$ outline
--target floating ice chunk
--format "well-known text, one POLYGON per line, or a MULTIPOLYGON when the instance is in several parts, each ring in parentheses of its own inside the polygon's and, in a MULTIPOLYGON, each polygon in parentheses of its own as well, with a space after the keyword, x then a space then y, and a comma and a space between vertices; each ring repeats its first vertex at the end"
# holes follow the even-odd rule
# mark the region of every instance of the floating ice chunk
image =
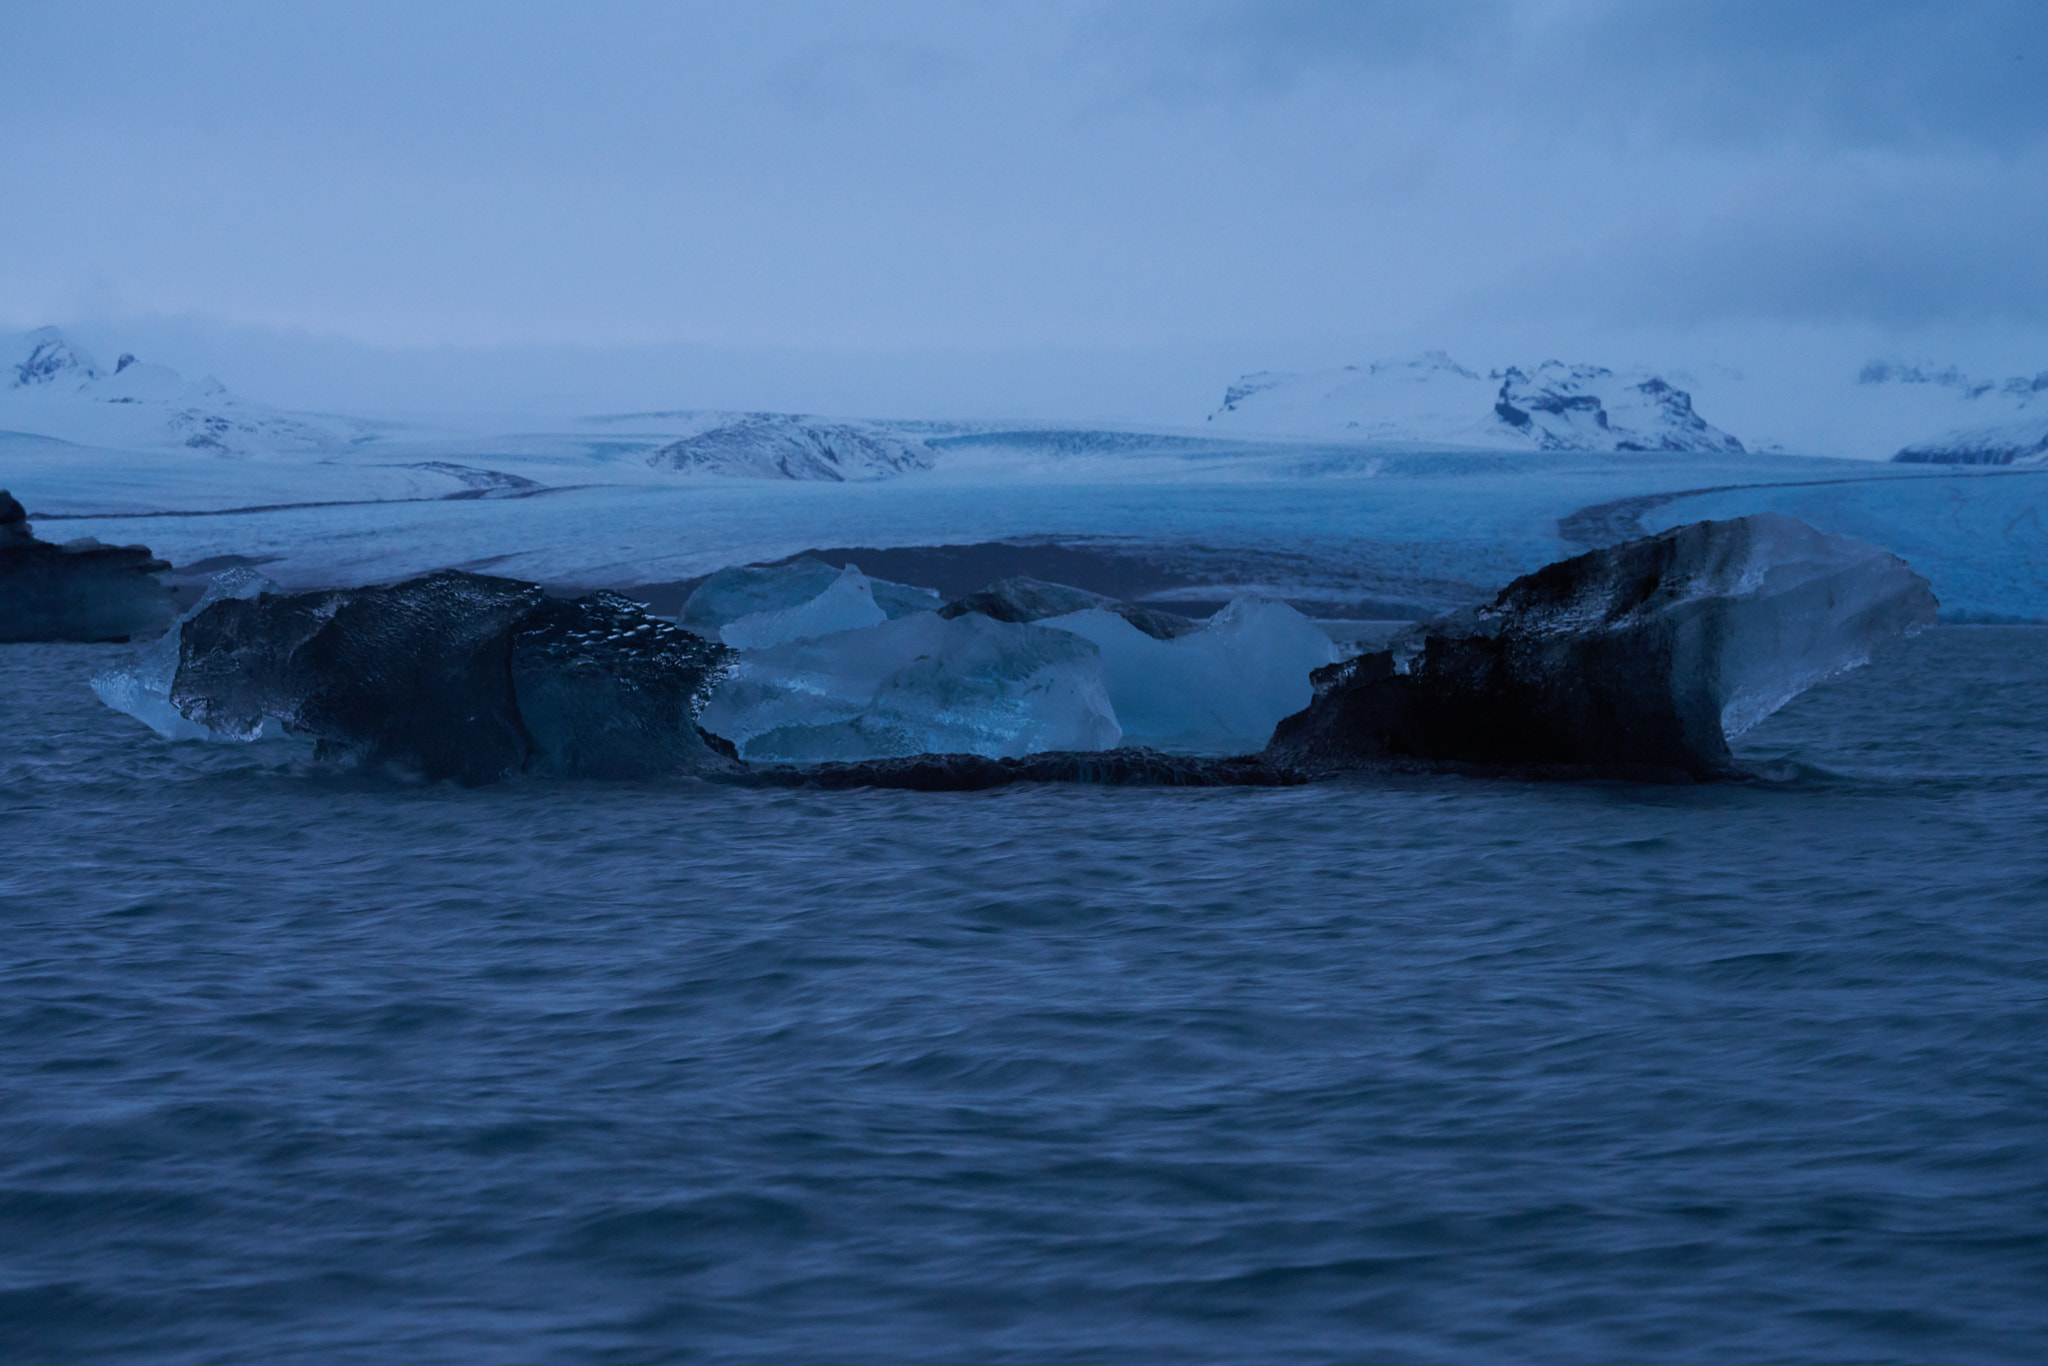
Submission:
POLYGON ((252 599, 266 592, 282 592, 276 584, 249 567, 234 567, 216 576, 195 606, 176 620, 162 637, 140 651, 131 666, 104 671, 90 680, 91 688, 105 705, 143 722, 165 739, 254 740, 266 734, 261 730, 248 734, 220 732, 187 719, 169 699, 179 662, 182 626, 216 603, 226 599, 252 599))
POLYGON ((1328 635, 1288 605, 1270 599, 1239 597, 1195 631, 1171 640, 1156 639, 1113 611, 1097 608, 1043 620, 1039 625, 1071 632, 1094 642, 1102 652, 1104 678, 1126 743, 1177 752, 1233 754, 1262 749, 1280 720, 1304 708, 1313 696, 1310 672, 1337 659, 1338 651, 1328 635))
POLYGON ((941 607, 943 599, 931 590, 862 577, 854 565, 842 571, 807 555, 784 564, 729 568, 711 575, 693 592, 676 620, 678 625, 697 634, 756 649, 785 640, 863 626, 941 607), (847 570, 866 586, 868 600, 880 613, 870 615, 852 590, 847 570), (806 615, 789 615, 836 591, 841 595, 806 615), (731 638, 724 635, 725 627, 744 622, 731 638))
POLYGON ((740 656, 699 717, 706 730, 733 741, 747 759, 792 762, 881 758, 927 753, 972 753, 996 759, 1052 750, 1097 750, 1115 746, 1121 734, 1103 681, 1101 655, 1092 643, 1073 634, 970 615, 951 620, 923 612, 859 630, 789 642, 740 656))
POLYGON ((1023 576, 1011 576, 941 607, 940 615, 950 618, 974 612, 1007 622, 1034 622, 1098 608, 1120 615, 1148 635, 1165 641, 1198 629, 1197 624, 1183 616, 1117 600, 1099 593, 1023 576))
POLYGON ((941 614, 950 618, 973 612, 1001 621, 1025 623, 1097 608, 1112 608, 1117 600, 1106 595, 1025 576, 1011 576, 997 581, 942 608, 941 614))
POLYGON ((1815 683, 1867 663, 1876 648, 1933 624, 1938 605, 1926 581, 1896 555, 1766 512, 1734 520, 1699 522, 1553 564, 1509 584, 1491 604, 1425 622, 1392 650, 1362 656, 1317 673, 1315 703, 1280 726, 1266 755, 1276 763, 1345 769, 1401 757, 1491 765, 1542 766, 1627 776, 1713 778, 1741 774, 1727 742, 1815 683))
POLYGON ((842 571, 809 556, 802 556, 783 564, 725 568, 707 577, 686 600, 677 619, 678 626, 709 638, 716 638, 725 624, 747 616, 783 610, 808 602, 833 585, 842 571))
POLYGON ((729 622, 720 629, 720 638, 728 645, 744 650, 760 650, 792 640, 812 638, 881 624, 888 617, 874 599, 868 578, 850 564, 819 594, 794 606, 751 614, 729 622))
POLYGON ((880 579, 870 578, 869 588, 877 604, 891 620, 921 612, 938 610, 944 603, 943 597, 934 590, 880 579))
MULTIPOLYGON (((174 653, 166 704, 191 723, 227 738, 252 739, 273 727, 317 741, 316 757, 372 766, 395 765, 426 777, 476 785, 521 772, 567 777, 625 778, 730 769, 697 732, 693 718, 732 651, 648 616, 639 604, 604 590, 572 600, 548 598, 538 584, 443 570, 386 587, 213 596, 168 638, 174 653)), ((166 659, 152 658, 146 692, 155 697, 165 684, 166 659)))

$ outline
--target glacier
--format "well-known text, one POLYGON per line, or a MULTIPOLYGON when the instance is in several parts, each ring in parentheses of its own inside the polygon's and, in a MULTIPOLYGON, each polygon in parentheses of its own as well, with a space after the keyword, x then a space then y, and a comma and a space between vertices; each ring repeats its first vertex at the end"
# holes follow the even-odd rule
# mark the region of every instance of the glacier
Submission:
POLYGON ((1391 646, 1317 671, 1314 703, 1280 725, 1264 757, 1277 764, 1331 771, 1410 760, 1645 778, 1715 779, 1742 775, 1727 743, 1802 691, 1868 661, 1881 645, 1934 624, 1938 604, 1925 579, 1896 555, 1766 512, 1730 521, 1696 523, 1556 563, 1507 585, 1491 603, 1423 623, 1391 646))
POLYGON ((711 696, 699 720, 705 729, 733 743, 742 759, 787 763, 888 758, 928 753, 960 753, 1001 759, 1047 750, 1099 750, 1115 746, 1122 735, 1103 678, 1101 653, 1094 644, 1073 634, 971 614, 949 619, 927 611, 866 627, 741 653, 711 696))
POLYGON ((1283 602, 1247 596, 1235 599, 1198 628, 1171 639, 1158 639, 1119 614, 1098 607, 1042 620, 1039 625, 1075 634, 1094 643, 1101 652, 1103 675, 1124 743, 1183 753, 1236 754, 1263 748, 1280 720, 1306 707, 1313 697, 1311 672, 1336 660, 1339 652, 1328 634, 1283 602))

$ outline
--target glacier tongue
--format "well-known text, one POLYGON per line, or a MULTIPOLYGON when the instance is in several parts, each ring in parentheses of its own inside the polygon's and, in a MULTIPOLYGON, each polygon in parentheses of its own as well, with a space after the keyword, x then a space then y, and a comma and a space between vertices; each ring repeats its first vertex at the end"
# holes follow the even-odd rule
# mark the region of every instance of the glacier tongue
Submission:
POLYGON ((733 742, 746 759, 788 762, 882 758, 928 753, 962 753, 1001 759, 1048 750, 1097 750, 1115 746, 1121 734, 1103 681, 1101 654, 1093 644, 1066 632, 997 621, 974 613, 950 620, 920 613, 857 630, 786 642, 739 656, 730 675, 713 693, 700 719, 705 729, 733 742))
POLYGON ((1279 720, 1304 708, 1312 698, 1311 671, 1334 661, 1339 653, 1328 635, 1284 602, 1242 596, 1217 613, 1201 628, 1171 640, 1156 639, 1114 612, 1097 608, 1043 620, 1040 625, 1071 632, 1095 643, 1102 652, 1104 678, 1125 742, 1176 752, 1230 754, 1263 748, 1279 720))

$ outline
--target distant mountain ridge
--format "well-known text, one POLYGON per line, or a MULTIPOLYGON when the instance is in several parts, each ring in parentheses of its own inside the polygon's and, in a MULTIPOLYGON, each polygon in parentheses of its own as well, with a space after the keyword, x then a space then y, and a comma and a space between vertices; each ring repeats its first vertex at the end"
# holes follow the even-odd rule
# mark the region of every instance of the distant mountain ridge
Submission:
POLYGON ((1798 392, 1791 403, 1765 412, 1743 404, 1740 375, 1722 370, 1715 409, 1728 404, 1748 413, 1740 436, 1711 422, 1697 410, 1690 385, 1651 371, 1549 361, 1531 368, 1510 366, 1482 374, 1440 353, 1314 372, 1249 374, 1230 385, 1208 422, 1230 434, 1249 437, 1548 450, 1826 453, 1909 463, 2010 465, 2048 464, 2048 372, 1997 380, 1974 379, 1953 365, 1874 360, 1836 386, 1798 392))
MULTIPOLYGON (((58 328, 0 335, 0 429, 105 449, 378 462, 426 472, 442 454, 458 463, 518 461, 517 452, 696 475, 820 482, 865 482, 944 469, 945 475, 1067 479, 1086 463, 1095 476, 1163 477, 1191 469, 1321 472, 1370 464, 1379 446, 1503 451, 1816 455, 1921 464, 2048 466, 2048 371, 1987 381, 1950 364, 1879 359, 1860 368, 1707 365, 1698 374, 1558 361, 1480 370, 1440 352, 1321 371, 1247 373, 1229 385, 1200 436, 1183 426, 1090 428, 1036 419, 1019 423, 828 418, 802 413, 681 409, 560 418, 562 426, 483 428, 464 416, 436 425, 288 411, 240 399, 211 378, 191 380, 124 350, 108 368, 58 328), (1288 466, 1285 446, 1312 453, 1288 466)), ((557 414, 504 415, 504 421, 554 423, 557 414)))
POLYGON ((1964 419, 1957 427, 1910 442, 1892 458, 1899 463, 1981 465, 2048 464, 2048 371, 1996 381, 1973 379, 1951 366, 1937 371, 1925 366, 1872 361, 1859 376, 1859 384, 1931 385, 1955 393, 1951 413, 1964 419))
POLYGON ((15 426, 84 443, 144 448, 178 447, 220 455, 244 456, 287 453, 317 453, 351 448, 378 439, 380 425, 356 419, 286 412, 236 399, 216 380, 189 381, 168 367, 141 361, 131 353, 122 353, 111 370, 104 369, 56 327, 46 327, 27 334, 27 355, 0 370, 0 427, 15 426))
POLYGON ((1647 371, 1619 373, 1602 366, 1548 361, 1528 369, 1512 366, 1483 375, 1437 350, 1417 359, 1299 374, 1246 375, 1228 389, 1222 406, 1207 419, 1245 435, 1316 437, 1549 450, 1630 451, 1743 451, 1741 440, 1700 418, 1688 392, 1647 371))

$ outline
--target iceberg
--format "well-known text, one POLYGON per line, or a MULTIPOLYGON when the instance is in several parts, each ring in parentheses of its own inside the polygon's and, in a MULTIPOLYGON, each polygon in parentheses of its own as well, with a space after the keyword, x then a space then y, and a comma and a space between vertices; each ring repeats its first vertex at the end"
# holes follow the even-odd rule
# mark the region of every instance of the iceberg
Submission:
POLYGON ((725 624, 743 617, 795 607, 820 595, 838 579, 842 571, 807 555, 779 564, 723 568, 702 581, 686 600, 675 622, 679 627, 707 637, 716 636, 725 624))
POLYGON ((317 757, 365 765, 395 765, 433 779, 477 785, 522 772, 568 777, 632 777, 681 772, 717 772, 732 766, 695 727, 695 716, 732 652, 649 617, 638 604, 609 591, 570 600, 548 598, 537 584, 446 570, 389 587, 278 594, 254 575, 221 577, 203 602, 129 672, 94 681, 101 698, 173 739, 200 734, 250 741, 277 727, 317 740, 317 757))
POLYGON ((105 706, 143 722, 165 739, 250 741, 260 737, 262 729, 245 734, 224 733, 188 719, 171 701, 171 693, 180 660, 181 633, 183 625, 224 599, 250 599, 267 592, 281 592, 278 586, 249 567, 235 567, 216 575, 196 605, 180 616, 160 638, 140 651, 130 667, 106 670, 90 679, 90 686, 105 706))
POLYGON ((1023 576, 1012 575, 942 607, 940 615, 950 618, 974 612, 1000 621, 1028 623, 1098 608, 1122 617, 1148 636, 1167 641, 1200 628, 1187 617, 1116 600, 1106 595, 1023 576))
POLYGON ((999 621, 1027 623, 1095 608, 1112 608, 1117 600, 1106 595, 1020 575, 1001 579, 942 608, 941 615, 950 619, 970 613, 977 613, 999 621))
POLYGON ((1095 608, 1041 620, 1041 626, 1067 631, 1091 641, 1100 649, 1105 681, 1125 742, 1174 752, 1228 754, 1263 748, 1280 720, 1306 707, 1314 696, 1311 672, 1336 660, 1339 652, 1329 636, 1290 606, 1272 599, 1240 596, 1194 631, 1169 640, 1157 639, 1114 611, 1095 608))
POLYGON ((1116 746, 1121 731, 1103 681, 1101 653, 1093 643, 1069 633, 970 614, 952 619, 922 612, 862 629, 784 643, 740 655, 710 698, 699 721, 707 730, 733 743, 743 759, 778 762, 849 761, 937 753, 1014 757, 1047 750, 1098 750, 1116 746))
POLYGON ((724 772, 730 758, 696 727, 696 717, 730 657, 729 650, 650 617, 640 604, 613 592, 601 591, 571 600, 548 598, 520 624, 511 641, 512 698, 530 745, 521 765, 525 773, 544 776, 625 779, 666 774, 724 772))
MULTIPOLYGON (((1933 624, 1938 605, 1925 579, 1888 552, 1770 513, 1682 527, 1553 564, 1512 582, 1489 603, 1424 622, 1380 652, 1330 664, 1337 647, 1284 603, 1240 598, 1195 632, 1163 642, 1101 606, 1030 624, 924 612, 741 653, 649 617, 639 604, 605 591, 566 601, 522 581, 447 571, 385 587, 284 594, 246 569, 220 577, 200 605, 128 669, 93 680, 102 699, 168 735, 252 739, 278 728, 315 739, 320 756, 475 785, 517 774, 619 778, 685 773, 755 784, 968 788, 1023 781, 1229 785, 1293 783, 1348 770, 1424 765, 1655 780, 1744 778, 1728 743, 1804 689, 1867 662, 1888 642, 1933 624), (1276 713, 1283 714, 1259 754, 1215 757, 1255 746, 1276 713), (742 759, 799 769, 753 770, 742 759)), ((844 570, 831 583, 857 602, 866 580, 844 570)))
MULTIPOLYGON (((838 587, 842 594, 828 609, 814 613, 812 619, 785 618, 801 626, 811 620, 827 624, 824 630, 804 629, 797 633, 747 644, 744 648, 758 648, 787 639, 868 625, 943 606, 943 599, 932 590, 859 576, 856 580, 846 580, 847 570, 859 575, 856 565, 841 570, 807 555, 780 564, 726 568, 706 578, 685 602, 675 624, 696 634, 721 639, 725 628, 748 618, 772 617, 803 607, 838 587), (831 609, 858 611, 863 619, 833 627, 831 609), (855 582, 865 583, 867 597, 882 616, 868 615, 852 587, 855 582)), ((773 630, 771 623, 758 621, 739 626, 736 635, 751 642, 773 630)))
POLYGON ((1933 625, 1938 605, 1927 581, 1896 555, 1766 512, 1733 520, 1695 523, 1553 564, 1508 584, 1492 603, 1425 622, 1389 649, 1318 670, 1311 706, 1282 722, 1265 754, 1267 761, 1321 772, 1415 760, 1655 779, 1707 779, 1744 776, 1727 743, 1810 686, 1866 663, 1883 644, 1933 625))
POLYGON ((889 618, 873 597, 869 579, 850 564, 818 595, 793 606, 754 613, 729 622, 719 629, 723 643, 742 650, 760 650, 792 640, 806 639, 879 625, 889 618))

